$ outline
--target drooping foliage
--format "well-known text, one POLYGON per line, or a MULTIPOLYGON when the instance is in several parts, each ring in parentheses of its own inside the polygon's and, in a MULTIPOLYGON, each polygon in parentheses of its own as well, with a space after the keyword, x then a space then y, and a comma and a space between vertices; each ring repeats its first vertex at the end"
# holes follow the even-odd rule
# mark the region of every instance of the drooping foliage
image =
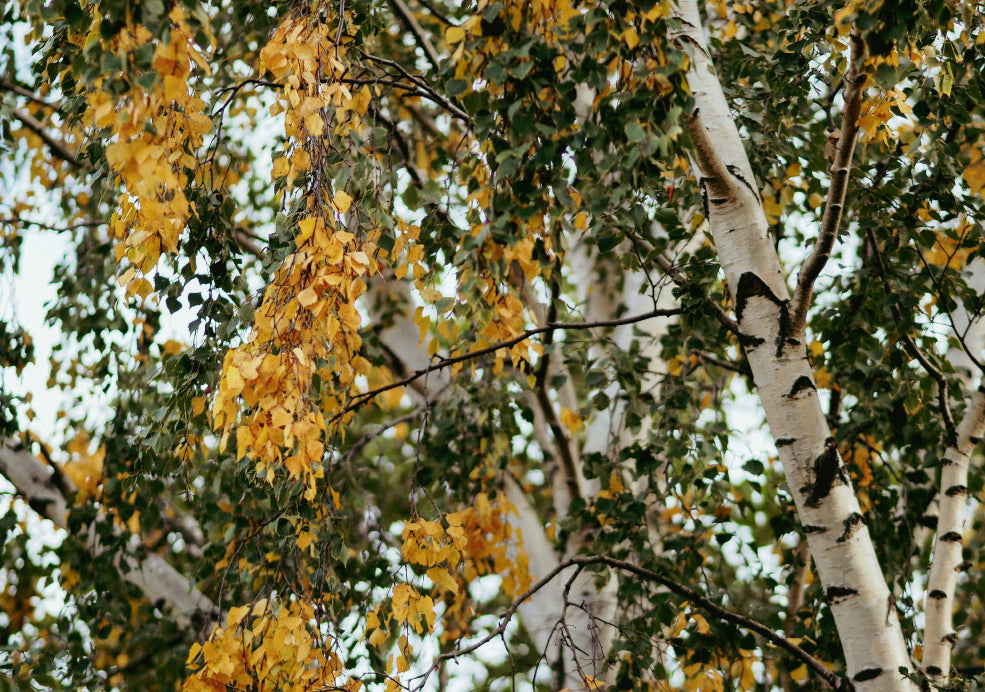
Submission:
MULTIPOLYGON (((46 321, 57 329, 46 379, 65 403, 52 430, 36 424, 27 379, 37 346, 14 311, 0 312, 0 427, 12 497, 4 514, 1 683, 19 689, 325 690, 330 689, 815 689, 845 674, 844 653, 830 605, 841 594, 816 579, 793 497, 758 407, 741 321, 711 236, 691 75, 698 50, 674 2, 369 0, 199 3, 194 0, 27 0, 0 3, 0 271, 17 274, 25 241, 41 237, 69 250, 57 263, 46 321), (30 459, 71 510, 58 519, 9 469, 30 459), (150 555, 174 568, 163 597, 148 596, 150 555), (45 549, 32 539, 33 511, 66 527, 45 549), (188 593, 202 597, 193 613, 175 607, 188 593)), ((985 655, 984 471, 974 455, 961 493, 940 483, 982 375, 985 187, 985 13, 975 2, 721 0, 700 5, 710 55, 755 176, 741 181, 759 199, 790 288, 819 237, 831 239, 807 309, 804 342, 831 435, 826 448, 845 462, 827 484, 852 483, 901 624, 915 677, 958 689, 980 684, 985 655), (963 542, 955 595, 950 678, 920 667, 934 539, 963 542), (966 534, 938 536, 937 507, 954 494, 970 500, 966 534), (858 130, 845 172, 838 170, 839 133, 858 130)))

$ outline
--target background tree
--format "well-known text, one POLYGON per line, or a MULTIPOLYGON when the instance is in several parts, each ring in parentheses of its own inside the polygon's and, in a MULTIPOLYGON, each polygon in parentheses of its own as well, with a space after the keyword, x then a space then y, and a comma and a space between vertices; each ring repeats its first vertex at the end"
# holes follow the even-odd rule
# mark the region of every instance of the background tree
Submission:
POLYGON ((30 1, 2 6, 3 265, 16 273, 24 237, 55 233, 73 248, 55 272, 58 297, 47 313, 64 338, 53 346, 49 387, 62 390, 66 404, 53 431, 32 424, 31 393, 14 379, 34 357, 32 339, 12 316, 0 325, 3 425, 0 470, 14 488, 3 524, 4 684, 15 688, 240 690, 417 689, 871 689, 964 688, 982 684, 985 569, 981 561, 983 469, 975 450, 985 428, 981 325, 985 16, 975 3, 787 2, 391 1, 232 3, 30 1), (65 529, 58 547, 38 550, 28 512, 65 529), (67 603, 59 614, 40 607, 56 582, 67 603), (744 439, 766 423, 769 442, 744 439))

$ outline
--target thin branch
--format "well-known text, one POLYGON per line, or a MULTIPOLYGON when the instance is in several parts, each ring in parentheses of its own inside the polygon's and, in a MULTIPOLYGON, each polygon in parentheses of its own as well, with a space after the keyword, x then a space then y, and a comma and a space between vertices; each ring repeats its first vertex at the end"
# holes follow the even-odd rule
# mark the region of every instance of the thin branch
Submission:
POLYGON ((109 220, 97 220, 81 222, 67 226, 55 226, 43 223, 18 216, 12 216, 14 217, 0 218, 0 224, 19 225, 24 225, 33 226, 44 230, 48 230, 61 233, 64 232, 70 232, 82 228, 89 228, 96 227, 108 224, 109 220))
POLYGON ((53 110, 58 110, 58 105, 42 98, 28 89, 12 82, 0 78, 0 89, 12 92, 24 97, 37 104, 53 110))
POLYGON ((853 33, 851 37, 851 54, 846 83, 845 101, 840 130, 829 170, 830 182, 824 211, 814 249, 801 266, 795 293, 791 303, 791 325, 795 335, 801 334, 806 325, 807 313, 811 303, 814 284, 827 262, 836 239, 841 221, 855 145, 859 129, 858 121, 866 75, 860 72, 866 53, 866 48, 859 34, 853 33))
POLYGON ((424 52, 428 59, 436 70, 440 69, 440 59, 433 45, 425 34, 422 28, 409 9, 402 0, 390 0, 391 5, 400 18, 407 26, 424 52))
MULTIPOLYGON (((938 402, 945 430, 947 446, 952 447, 957 444, 957 433, 949 402, 949 386, 946 378, 941 370, 933 364, 927 355, 918 347, 910 334, 902 333, 899 338, 903 343, 907 352, 918 361, 921 366, 938 386, 938 402)), ((876 238, 871 226, 866 226, 865 232, 873 253, 887 296, 894 295, 876 238)), ((889 306, 895 321, 899 325, 903 324, 902 312, 897 301, 892 301, 889 306)))
POLYGON ((569 323, 553 322, 540 327, 527 330, 515 337, 459 356, 436 359, 426 368, 419 369, 402 379, 357 395, 338 413, 330 419, 329 423, 334 422, 383 392, 407 385, 432 372, 509 348, 536 335, 561 329, 568 330, 585 330, 595 328, 612 327, 640 322, 650 318, 680 315, 682 310, 676 309, 656 309, 643 314, 619 319, 578 323, 569 323))
POLYGON ((427 0, 418 0, 419 3, 425 8, 437 19, 441 22, 449 26, 459 26, 454 22, 448 16, 438 10, 432 3, 427 0))
MULTIPOLYGON (((706 296, 706 303, 723 328, 732 333, 738 335, 739 333, 739 328, 737 323, 720 304, 715 301, 709 296, 706 296)), ((689 281, 680 270, 675 267, 668 259, 661 255, 656 258, 657 265, 679 286, 685 287, 689 285, 689 281)))
POLYGON ((589 565, 605 565, 631 574, 641 579, 659 584, 678 596, 686 600, 715 618, 754 632, 779 648, 783 649, 804 663, 835 690, 840 689, 844 681, 808 652, 764 625, 752 619, 724 608, 696 591, 665 576, 622 560, 600 555, 596 556, 573 557, 560 563, 545 576, 514 601, 500 617, 499 625, 482 638, 463 648, 441 654, 427 671, 417 677, 425 680, 444 660, 455 659, 473 652, 504 633, 508 624, 522 603, 543 588, 567 568, 576 566, 579 572, 589 565))
POLYGON ((90 162, 81 159, 64 144, 48 133, 42 123, 25 111, 14 109, 11 114, 22 123, 24 127, 38 135, 47 145, 54 155, 72 165, 83 170, 93 170, 90 162))

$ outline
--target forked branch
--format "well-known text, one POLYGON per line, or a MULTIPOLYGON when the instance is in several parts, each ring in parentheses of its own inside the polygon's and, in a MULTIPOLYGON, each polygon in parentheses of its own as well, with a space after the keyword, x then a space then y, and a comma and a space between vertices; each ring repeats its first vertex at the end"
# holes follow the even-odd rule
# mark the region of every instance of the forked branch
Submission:
POLYGON ((498 626, 483 637, 469 645, 440 655, 428 670, 420 676, 421 686, 442 662, 470 654, 491 641, 503 635, 510 621, 522 603, 546 586, 562 572, 570 567, 576 567, 579 572, 592 565, 603 565, 631 574, 640 579, 660 585, 716 619, 733 624, 758 634, 768 641, 791 654, 806 665, 835 690, 839 690, 845 681, 808 652, 764 625, 750 618, 722 607, 693 589, 670 578, 632 563, 602 555, 572 557, 560 563, 511 604, 501 616, 498 626))

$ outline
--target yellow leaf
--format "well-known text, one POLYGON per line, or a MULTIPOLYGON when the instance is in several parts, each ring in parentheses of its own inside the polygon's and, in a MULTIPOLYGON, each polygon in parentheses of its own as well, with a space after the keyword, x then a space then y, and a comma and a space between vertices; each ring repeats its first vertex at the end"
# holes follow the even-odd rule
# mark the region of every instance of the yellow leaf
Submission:
POLYGON ((804 664, 790 672, 790 676, 792 680, 799 683, 806 679, 808 675, 806 664, 804 664))
POLYGON ((282 156, 274 161, 271 174, 274 180, 285 177, 289 170, 289 162, 286 156, 282 156))
POLYGON ((171 355, 177 354, 184 350, 185 346, 180 342, 173 340, 167 340, 161 347, 162 352, 171 355))
POLYGON ((634 27, 628 27, 623 33, 623 40, 630 49, 634 49, 639 43, 639 36, 634 27))
POLYGON ((309 287, 300 292, 297 297, 298 302, 304 307, 308 308, 318 300, 318 296, 314 289, 309 287))
POLYGON ((320 113, 313 113, 304 118, 304 127, 312 137, 321 137, 324 131, 324 121, 320 113))
POLYGON ((570 432, 577 433, 583 425, 582 419, 570 409, 565 406, 562 409, 560 418, 562 423, 570 432))
POLYGON ((348 212, 351 206, 352 201, 352 197, 343 190, 340 190, 335 193, 333 200, 333 204, 338 211, 340 213, 344 214, 348 212))
POLYGON ((445 34, 446 40, 449 44, 454 44, 460 42, 465 39, 466 33, 461 27, 453 26, 447 29, 445 34))

